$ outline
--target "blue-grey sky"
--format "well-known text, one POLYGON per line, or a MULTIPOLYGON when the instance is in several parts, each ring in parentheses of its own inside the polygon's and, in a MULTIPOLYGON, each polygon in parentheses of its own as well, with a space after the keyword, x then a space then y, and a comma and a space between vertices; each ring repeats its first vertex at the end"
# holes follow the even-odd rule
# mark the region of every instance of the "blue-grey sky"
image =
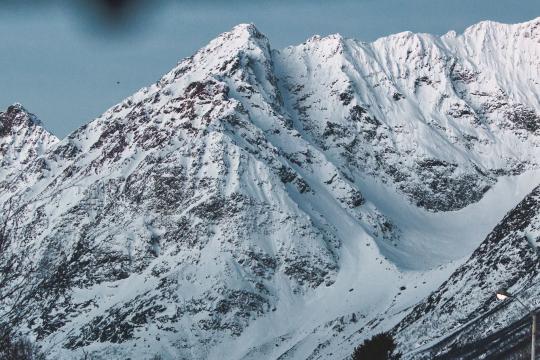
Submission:
POLYGON ((71 5, 75 2, 34 2, 27 0, 24 6, 15 1, 0 2, 0 109, 18 101, 42 119, 46 127, 58 136, 63 137, 81 125, 90 121, 108 108, 142 87, 152 83, 169 70, 182 58, 190 55, 220 33, 239 23, 254 23, 269 39, 274 49, 302 42, 314 34, 340 33, 344 36, 366 41, 405 30, 443 34, 450 30, 461 32, 468 26, 482 20, 492 20, 510 23, 526 21, 540 16, 540 0, 346 0, 340 1, 300 0, 158 1, 149 1, 137 11, 131 12, 132 20, 113 27, 114 19, 98 20, 101 13, 90 8, 71 5))

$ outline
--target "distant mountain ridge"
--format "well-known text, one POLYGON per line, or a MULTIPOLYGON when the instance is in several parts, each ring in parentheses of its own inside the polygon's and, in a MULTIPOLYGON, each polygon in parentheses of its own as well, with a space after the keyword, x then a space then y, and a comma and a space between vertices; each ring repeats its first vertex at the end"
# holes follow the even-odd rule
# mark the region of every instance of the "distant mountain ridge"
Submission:
MULTIPOLYGON (((487 277, 484 260, 497 262, 522 250, 523 244, 510 235, 517 230, 512 219, 534 195, 538 184, 540 149, 540 18, 516 25, 483 22, 468 28, 461 36, 451 32, 441 37, 405 32, 365 43, 335 35, 310 37, 305 43, 280 50, 272 49, 268 39, 251 24, 237 25, 182 62, 151 86, 144 88, 60 141, 48 132, 19 104, 0 114, 0 203, 18 208, 17 218, 0 217, 10 230, 10 245, 1 261, 14 258, 25 270, 0 290, 15 289, 16 296, 0 302, 0 320, 36 340, 51 359, 78 358, 89 352, 95 359, 128 358, 145 360, 158 353, 165 359, 345 359, 363 339, 392 328, 406 357, 414 358, 446 335, 429 330, 445 326, 445 333, 472 319, 472 312, 493 307, 486 293, 494 285, 516 286, 512 277, 479 284, 469 307, 460 302, 454 283, 487 277), (505 247, 493 246, 496 237, 505 247), (441 326, 435 317, 448 320, 441 326)), ((530 229, 539 227, 536 217, 526 217, 530 229)), ((532 242, 537 242, 538 234, 527 230, 532 242)), ((491 332, 479 322, 479 334, 491 332)))

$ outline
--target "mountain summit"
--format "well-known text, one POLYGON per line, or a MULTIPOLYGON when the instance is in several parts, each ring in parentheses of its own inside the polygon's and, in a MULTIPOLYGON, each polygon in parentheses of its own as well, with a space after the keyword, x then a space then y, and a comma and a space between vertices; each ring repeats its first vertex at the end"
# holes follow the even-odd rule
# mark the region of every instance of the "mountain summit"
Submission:
MULTIPOLYGON (((95 359, 127 358, 146 359, 158 354, 165 359, 313 359, 346 358, 360 342, 376 333, 394 328, 406 358, 414 358, 423 347, 442 339, 442 333, 423 332, 420 325, 434 326, 429 314, 441 313, 425 304, 431 292, 446 293, 445 281, 459 268, 500 222, 538 183, 540 151, 539 52, 538 21, 514 25, 481 23, 461 34, 438 37, 425 34, 401 33, 365 43, 335 35, 311 38, 304 43, 281 50, 272 49, 267 38, 252 25, 237 25, 179 64, 156 83, 142 89, 65 138, 57 141, 18 105, 1 114, 3 176, 0 180, 0 198, 17 212, 17 217, 2 216, 11 238, 2 265, 15 258, 22 271, 0 289, 0 322, 36 340, 51 359, 77 358, 89 353, 95 359), (422 344, 413 343, 410 334, 422 334, 422 344)), ((455 324, 462 320, 457 306, 444 314, 455 324)))
POLYGON ((59 140, 43 128, 39 119, 34 115, 29 113, 22 105, 17 103, 8 107, 5 112, 0 112, 0 182, 7 179, 11 174, 19 172, 24 164, 30 163, 45 152, 59 140))

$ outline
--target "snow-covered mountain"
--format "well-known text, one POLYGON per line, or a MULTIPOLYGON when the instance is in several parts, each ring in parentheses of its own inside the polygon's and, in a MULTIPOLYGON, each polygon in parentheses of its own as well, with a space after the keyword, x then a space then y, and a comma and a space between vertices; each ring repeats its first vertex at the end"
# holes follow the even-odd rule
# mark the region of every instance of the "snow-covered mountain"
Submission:
MULTIPOLYGON (((402 33, 365 43, 335 35, 309 38, 305 43, 277 51, 253 25, 239 25, 220 36, 151 85, 143 89, 60 141, 40 127, 37 120, 17 105, 0 114, 1 165, 0 199, 18 215, 1 217, 12 237, 3 259, 16 259, 23 270, 1 290, 15 293, 0 304, 2 321, 35 339, 50 358, 71 359, 88 353, 97 359, 125 358, 147 359, 158 353, 165 359, 345 359, 364 338, 394 327, 401 346, 411 358, 445 336, 428 332, 440 315, 448 316, 447 332, 468 319, 477 306, 445 308, 430 298, 450 295, 459 290, 443 282, 451 275, 463 279, 485 273, 474 260, 502 225, 495 225, 538 185, 540 142, 540 18, 517 26, 482 21, 459 35, 452 32, 440 37, 424 34, 402 33)), ((498 256, 510 256, 516 249, 511 241, 498 256)))

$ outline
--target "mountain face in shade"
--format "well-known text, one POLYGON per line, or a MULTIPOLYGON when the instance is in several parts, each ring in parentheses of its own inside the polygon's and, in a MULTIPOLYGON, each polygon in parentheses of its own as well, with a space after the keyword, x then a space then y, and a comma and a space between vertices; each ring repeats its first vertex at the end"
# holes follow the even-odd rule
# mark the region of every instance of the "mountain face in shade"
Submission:
MULTIPOLYGON (((1 289, 15 294, 0 302, 1 322, 34 339, 51 359, 71 359, 89 353, 96 359, 126 358, 147 359, 159 353, 164 359, 345 359, 360 342, 378 332, 394 328, 407 356, 414 357, 419 347, 441 339, 428 332, 438 316, 448 316, 447 331, 470 319, 475 308, 492 309, 480 288, 487 291, 488 283, 473 292, 476 306, 445 308, 440 299, 458 292, 446 279, 478 279, 485 270, 484 249, 515 231, 511 210, 538 184, 540 145, 539 60, 540 19, 521 24, 477 23, 459 36, 452 32, 440 37, 402 32, 368 44, 336 35, 309 38, 305 43, 277 51, 253 25, 238 25, 183 61, 153 85, 144 88, 60 141, 49 134, 17 104, 0 114, 0 201, 18 209, 16 217, 1 217, 10 230, 11 242, 1 261, 15 258, 24 270, 1 289)), ((505 240, 505 247, 488 252, 495 262, 529 251, 517 240, 505 240)), ((502 285, 510 285, 518 276, 511 272, 502 285)))

